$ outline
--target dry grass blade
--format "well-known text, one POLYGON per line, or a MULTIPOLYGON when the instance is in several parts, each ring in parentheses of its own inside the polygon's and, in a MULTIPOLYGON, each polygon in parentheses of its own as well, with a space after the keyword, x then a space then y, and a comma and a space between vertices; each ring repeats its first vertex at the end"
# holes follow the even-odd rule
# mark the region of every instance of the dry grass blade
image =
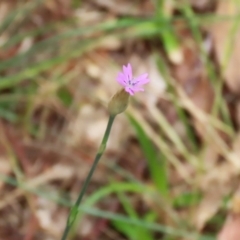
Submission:
POLYGON ((139 112, 134 109, 130 107, 129 107, 127 111, 129 115, 133 115, 140 123, 142 127, 150 139, 155 143, 157 147, 163 151, 166 155, 168 159, 169 162, 173 164, 177 171, 186 182, 190 183, 191 175, 190 177, 189 172, 184 166, 179 159, 175 156, 173 152, 170 148, 167 143, 166 144, 157 133, 152 129, 144 118, 139 113, 139 112))
POLYGON ((14 190, 3 198, 0 202, 0 209, 2 209, 11 204, 18 198, 25 194, 25 190, 23 189, 27 189, 32 188, 30 189, 36 188, 41 185, 45 184, 54 180, 62 180, 67 179, 73 175, 74 169, 73 167, 68 167, 61 165, 56 165, 54 166, 38 176, 34 177, 34 178, 27 181, 23 182, 20 184, 18 189, 14 190))
POLYGON ((220 153, 228 159, 238 169, 240 169, 240 164, 238 156, 231 150, 227 144, 221 137, 217 131, 214 127, 218 127, 221 126, 221 130, 224 130, 230 133, 227 127, 221 124, 218 124, 221 122, 217 121, 212 122, 208 119, 210 119, 207 114, 203 112, 194 105, 187 96, 181 89, 182 88, 178 88, 178 92, 181 100, 182 105, 194 116, 201 125, 202 129, 204 129, 205 130, 207 135, 205 136, 207 141, 212 143, 219 152, 220 153))

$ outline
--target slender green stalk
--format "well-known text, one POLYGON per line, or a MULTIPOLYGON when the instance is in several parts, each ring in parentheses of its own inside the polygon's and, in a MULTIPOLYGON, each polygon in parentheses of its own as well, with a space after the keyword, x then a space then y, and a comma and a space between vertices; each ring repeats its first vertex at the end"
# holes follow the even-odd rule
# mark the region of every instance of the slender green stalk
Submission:
POLYGON ((106 146, 108 140, 112 125, 116 115, 110 115, 109 118, 108 122, 102 141, 100 146, 96 155, 93 163, 90 170, 84 183, 81 191, 78 197, 76 202, 72 208, 71 209, 68 218, 64 232, 62 236, 61 240, 66 240, 69 232, 70 231, 72 226, 74 223, 78 213, 78 209, 81 202, 88 186, 93 174, 100 159, 105 150, 106 146))

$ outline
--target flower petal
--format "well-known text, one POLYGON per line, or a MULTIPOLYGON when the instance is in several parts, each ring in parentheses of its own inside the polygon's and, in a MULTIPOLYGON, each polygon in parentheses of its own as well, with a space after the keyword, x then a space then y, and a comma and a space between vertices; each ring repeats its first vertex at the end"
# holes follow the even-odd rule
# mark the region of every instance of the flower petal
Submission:
POLYGON ((143 85, 149 82, 150 81, 148 77, 148 74, 146 73, 144 74, 143 74, 138 77, 134 80, 134 85, 135 87, 143 85))
POLYGON ((129 78, 130 79, 132 79, 132 68, 130 63, 128 63, 127 68, 128 68, 129 78))
POLYGON ((119 73, 118 74, 117 79, 118 83, 125 87, 127 84, 126 78, 124 74, 121 72, 119 73))
POLYGON ((131 80, 132 75, 131 66, 129 63, 127 66, 124 66, 123 64, 123 72, 126 77, 128 81, 131 80))
POLYGON ((136 80, 141 81, 147 78, 148 78, 148 73, 145 73, 140 75, 136 78, 135 82, 136 80))
POLYGON ((144 91, 144 88, 139 87, 135 87, 133 88, 134 92, 144 91))
POLYGON ((144 89, 142 86, 150 81, 150 80, 147 73, 142 74, 135 78, 133 77, 132 72, 132 67, 130 63, 129 63, 125 66, 124 64, 123 67, 123 71, 118 73, 117 79, 116 79, 118 83, 124 87, 126 92, 128 92, 130 95, 134 95, 135 93, 140 91, 144 91, 144 89))
POLYGON ((125 87, 125 91, 129 93, 130 95, 134 95, 134 90, 128 87, 125 87))

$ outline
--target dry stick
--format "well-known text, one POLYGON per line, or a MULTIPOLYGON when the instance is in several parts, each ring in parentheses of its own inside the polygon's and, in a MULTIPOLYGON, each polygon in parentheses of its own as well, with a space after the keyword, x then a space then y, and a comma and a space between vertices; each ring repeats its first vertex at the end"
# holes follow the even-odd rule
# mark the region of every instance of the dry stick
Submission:
POLYGON ((69 214, 65 229, 61 239, 63 240, 67 240, 66 239, 71 228, 74 223, 78 213, 79 206, 82 200, 90 181, 92 176, 101 157, 105 150, 106 146, 108 140, 112 125, 116 115, 110 115, 109 118, 106 130, 105 131, 101 144, 95 157, 95 159, 93 163, 85 181, 82 189, 75 204, 74 205, 71 209, 69 214))

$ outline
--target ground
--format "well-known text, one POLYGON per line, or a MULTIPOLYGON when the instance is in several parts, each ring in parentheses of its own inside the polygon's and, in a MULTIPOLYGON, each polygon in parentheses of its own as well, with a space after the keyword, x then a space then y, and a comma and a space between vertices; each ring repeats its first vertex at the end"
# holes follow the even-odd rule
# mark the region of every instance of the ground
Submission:
POLYGON ((0 5, 0 215, 0 239, 7 240, 61 239, 70 210, 79 195, 99 147, 108 122, 108 103, 113 95, 122 88, 115 79, 124 65, 131 64, 135 77, 148 72, 150 82, 144 86, 146 90, 131 97, 127 110, 116 117, 111 130, 106 149, 90 181, 69 239, 99 240, 153 240, 194 239, 240 240, 240 203, 239 199, 240 145, 240 72, 239 63, 240 49, 239 0, 233 0, 163 0, 86 0, 82 1, 70 0, 1 0, 0 5))

